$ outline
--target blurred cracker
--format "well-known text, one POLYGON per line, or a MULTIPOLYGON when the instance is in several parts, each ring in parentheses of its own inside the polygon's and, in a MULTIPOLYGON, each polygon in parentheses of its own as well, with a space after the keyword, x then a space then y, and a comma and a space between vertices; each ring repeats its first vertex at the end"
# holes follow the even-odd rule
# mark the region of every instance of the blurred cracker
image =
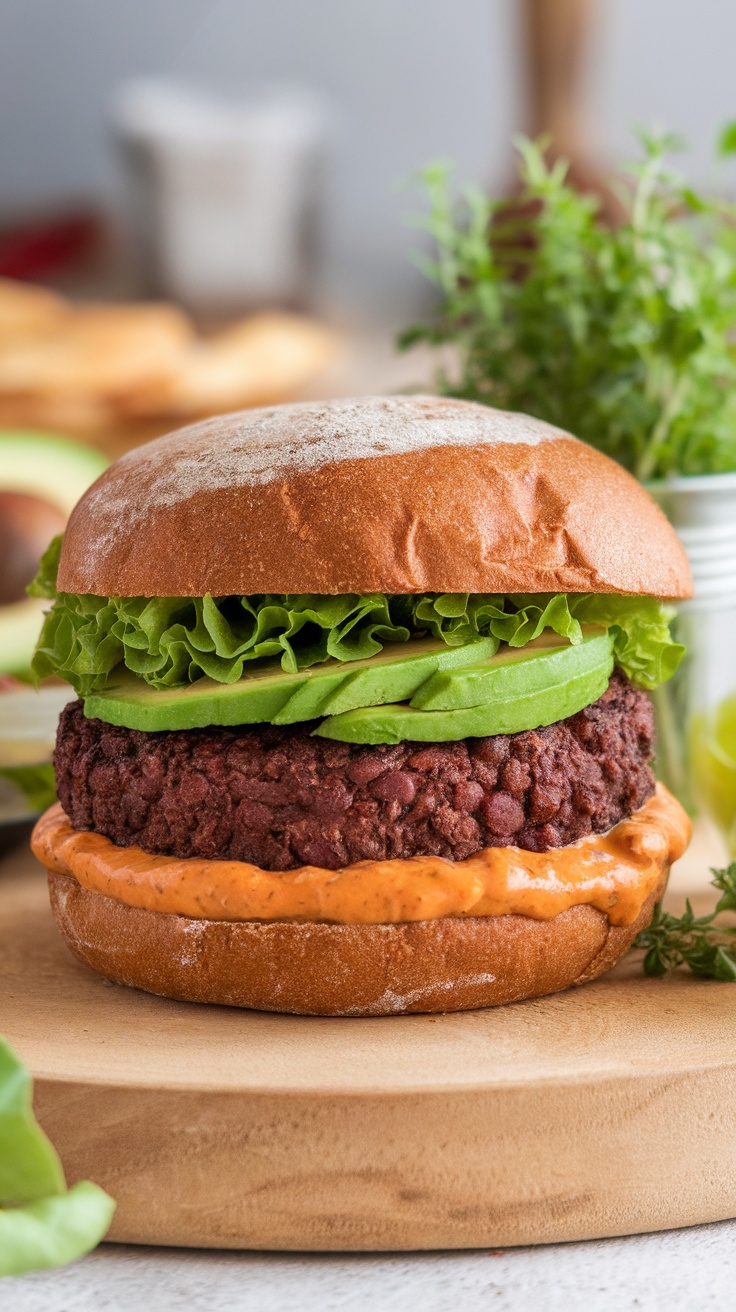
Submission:
POLYGON ((334 333, 319 323, 298 315, 279 312, 270 312, 250 316, 209 339, 192 344, 175 375, 164 383, 132 392, 121 404, 121 410, 130 415, 149 415, 163 413, 174 415, 200 415, 283 401, 298 392, 327 366, 337 350, 337 339, 334 333))
POLYGON ((135 305, 92 305, 75 308, 61 323, 59 331, 43 341, 20 343, 0 350, 0 394, 37 394, 58 398, 111 397, 176 375, 181 367, 181 360, 193 339, 193 326, 184 312, 173 306, 164 304, 139 304, 135 305))
POLYGON ((70 311, 70 306, 63 298, 47 288, 10 279, 0 278, 0 346, 30 339, 45 337, 56 332, 70 311))

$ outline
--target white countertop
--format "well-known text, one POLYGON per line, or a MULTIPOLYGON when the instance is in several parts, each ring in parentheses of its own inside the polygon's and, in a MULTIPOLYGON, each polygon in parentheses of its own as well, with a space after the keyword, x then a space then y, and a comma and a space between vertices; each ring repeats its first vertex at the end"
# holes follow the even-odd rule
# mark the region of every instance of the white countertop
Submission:
POLYGON ((377 1255, 322 1255, 216 1252, 109 1245, 67 1268, 4 1281, 0 1287, 0 1306, 10 1312, 195 1312, 399 1312, 420 1308, 424 1312, 579 1312, 694 1312, 721 1312, 733 1306, 736 1286, 736 1222, 729 1221, 690 1229, 616 1239, 533 1248, 465 1252, 377 1255))

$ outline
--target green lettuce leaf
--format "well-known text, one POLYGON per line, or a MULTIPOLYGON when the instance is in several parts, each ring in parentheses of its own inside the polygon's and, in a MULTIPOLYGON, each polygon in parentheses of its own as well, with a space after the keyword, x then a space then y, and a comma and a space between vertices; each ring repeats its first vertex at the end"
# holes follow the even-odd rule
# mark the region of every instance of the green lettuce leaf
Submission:
POLYGON ((121 664, 157 689, 183 687, 205 675, 223 684, 239 680, 248 661, 278 658, 283 669, 292 673, 325 660, 351 661, 373 657, 389 642, 408 642, 413 635, 428 634, 454 647, 485 637, 522 647, 548 629, 576 643, 582 640, 582 622, 616 628, 616 660, 638 686, 652 688, 675 671, 683 652, 668 633, 672 611, 654 599, 584 594, 539 594, 517 595, 455 594, 392 595, 374 594, 333 596, 298 594, 190 598, 123 598, 57 593, 55 583, 61 539, 57 539, 46 552, 32 590, 55 601, 46 617, 32 663, 34 677, 63 676, 83 697, 105 685, 111 672, 121 664))
POLYGON ((103 1238, 110 1224, 115 1204, 103 1190, 89 1182, 81 1182, 67 1192, 62 1168, 58 1156, 36 1121, 32 1109, 32 1086, 30 1076, 4 1040, 0 1037, 0 1276, 21 1274, 27 1271, 61 1265, 85 1254, 103 1238))
POLYGON ((685 647, 673 640, 669 626, 675 614, 675 608, 651 598, 635 598, 616 595, 591 594, 571 598, 571 609, 576 619, 583 623, 603 626, 614 631, 614 659, 636 686, 651 690, 672 677, 679 665, 685 651, 685 647))
POLYGON ((57 534, 52 540, 41 558, 36 576, 25 590, 31 596, 55 600, 57 593, 57 576, 63 538, 63 534, 57 534))
POLYGON ((0 1210, 0 1276, 19 1275, 32 1271, 64 1265, 86 1254, 104 1238, 114 1211, 114 1204, 107 1194, 91 1182, 81 1182, 65 1193, 45 1198, 21 1207, 0 1210))
POLYGON ((23 795, 29 807, 35 811, 44 811, 56 801, 56 793, 54 769, 50 761, 40 764, 32 765, 0 767, 0 776, 11 782, 23 795))

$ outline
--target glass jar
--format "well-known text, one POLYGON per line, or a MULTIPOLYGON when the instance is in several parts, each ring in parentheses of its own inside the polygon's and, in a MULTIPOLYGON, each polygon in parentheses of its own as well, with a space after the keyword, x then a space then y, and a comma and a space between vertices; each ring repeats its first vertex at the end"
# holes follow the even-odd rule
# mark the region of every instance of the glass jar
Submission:
POLYGON ((690 561, 694 583, 694 599, 678 604, 675 634, 688 651, 675 677, 654 693, 658 735, 657 773, 691 811, 702 809, 715 821, 736 857, 736 473, 694 477, 677 477, 648 487, 678 532, 690 561))

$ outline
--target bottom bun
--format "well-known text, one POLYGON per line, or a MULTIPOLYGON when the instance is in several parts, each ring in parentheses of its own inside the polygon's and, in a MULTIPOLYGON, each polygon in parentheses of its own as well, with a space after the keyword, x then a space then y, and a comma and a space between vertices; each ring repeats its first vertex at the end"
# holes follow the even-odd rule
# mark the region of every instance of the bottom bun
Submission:
POLYGON ((68 945, 75 957, 112 981, 175 999, 289 1013, 328 1016, 373 1016, 419 1012, 449 1012, 494 1006, 552 993, 594 979, 615 965, 628 951, 637 933, 648 925, 666 882, 665 874, 631 926, 613 927, 604 913, 582 904, 545 921, 519 915, 455 918, 382 925, 349 925, 321 923, 199 920, 131 907, 104 895, 85 890, 72 875, 49 872, 51 907, 68 945))

